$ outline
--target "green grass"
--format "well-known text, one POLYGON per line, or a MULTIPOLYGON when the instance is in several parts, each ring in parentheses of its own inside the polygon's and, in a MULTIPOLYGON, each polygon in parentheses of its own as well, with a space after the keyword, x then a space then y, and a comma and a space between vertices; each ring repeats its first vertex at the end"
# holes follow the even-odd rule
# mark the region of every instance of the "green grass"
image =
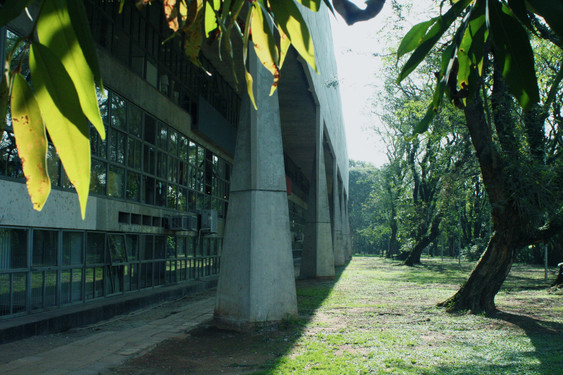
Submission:
POLYGON ((449 314, 436 307, 437 303, 452 295, 471 271, 472 264, 464 263, 461 268, 454 260, 424 259, 424 266, 412 268, 404 267, 385 259, 370 257, 355 257, 347 267, 339 273, 336 281, 307 281, 298 283, 299 320, 288 322, 280 334, 260 333, 264 344, 258 350, 278 352, 277 358, 262 365, 258 374, 558 374, 563 374, 563 296, 549 293, 542 269, 517 264, 497 297, 497 307, 502 311, 492 316, 456 314, 449 314))

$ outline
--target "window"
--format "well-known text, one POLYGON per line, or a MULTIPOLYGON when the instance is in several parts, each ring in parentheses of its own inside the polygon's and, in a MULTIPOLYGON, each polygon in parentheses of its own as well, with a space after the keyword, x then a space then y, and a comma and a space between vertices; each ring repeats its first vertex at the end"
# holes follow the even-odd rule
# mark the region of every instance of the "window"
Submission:
POLYGON ((67 265, 81 265, 83 262, 83 234, 80 232, 63 232, 63 245, 62 264, 66 266, 67 265))
POLYGON ((40 230, 33 230, 33 246, 32 265, 38 267, 57 266, 58 232, 54 231, 40 230))
POLYGON ((8 229, 0 228, 0 271, 3 270, 23 268, 27 268, 27 230, 17 229, 8 229))

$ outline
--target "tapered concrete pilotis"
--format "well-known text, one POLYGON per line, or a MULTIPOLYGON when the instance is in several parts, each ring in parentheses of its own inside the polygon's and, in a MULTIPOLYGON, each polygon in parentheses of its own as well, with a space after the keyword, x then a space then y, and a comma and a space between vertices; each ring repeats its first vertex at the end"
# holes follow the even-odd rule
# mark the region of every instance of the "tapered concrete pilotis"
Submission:
POLYGON ((231 186, 230 201, 226 224, 214 320, 219 327, 237 330, 251 329, 255 326, 274 322, 297 315, 297 306, 284 166, 278 98, 277 94, 270 96, 271 75, 258 61, 252 52, 250 60, 250 71, 254 78, 254 95, 257 100, 258 112, 253 108, 247 96, 243 101, 239 126, 231 186))
POLYGON ((333 245, 332 240, 330 214, 328 195, 326 181, 325 159, 323 154, 322 135, 322 126, 318 125, 315 155, 315 159, 313 163, 313 177, 309 192, 308 207, 305 219, 305 235, 304 248, 300 273, 300 277, 311 278, 334 278, 335 274, 333 245))

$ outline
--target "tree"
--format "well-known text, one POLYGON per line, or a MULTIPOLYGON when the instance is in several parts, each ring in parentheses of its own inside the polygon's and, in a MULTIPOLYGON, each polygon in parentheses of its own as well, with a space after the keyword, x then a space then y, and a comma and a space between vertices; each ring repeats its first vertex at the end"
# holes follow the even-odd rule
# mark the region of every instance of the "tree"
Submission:
POLYGON ((559 2, 553 7, 538 1, 514 1, 506 3, 499 1, 458 1, 441 17, 413 27, 399 47, 399 55, 414 50, 398 79, 404 78, 415 68, 459 15, 464 17, 453 38, 442 55, 442 65, 434 98, 424 118, 416 127, 415 132, 425 131, 432 119, 444 93, 463 111, 491 206, 493 234, 485 252, 466 282, 455 295, 441 304, 451 311, 468 310, 476 313, 495 311, 494 299, 509 271, 517 251, 525 245, 545 241, 559 231, 562 224, 561 211, 563 199, 560 195, 563 179, 559 152, 548 154, 545 146, 550 143, 546 138, 544 125, 551 112, 553 119, 561 115, 552 103, 558 92, 562 74, 560 64, 556 75, 550 76, 548 89, 540 102, 532 49, 525 26, 533 33, 541 35, 542 31, 561 40, 563 3, 559 2), (516 99, 524 110, 519 112, 512 98, 516 99), (540 15, 546 23, 538 20, 540 15))

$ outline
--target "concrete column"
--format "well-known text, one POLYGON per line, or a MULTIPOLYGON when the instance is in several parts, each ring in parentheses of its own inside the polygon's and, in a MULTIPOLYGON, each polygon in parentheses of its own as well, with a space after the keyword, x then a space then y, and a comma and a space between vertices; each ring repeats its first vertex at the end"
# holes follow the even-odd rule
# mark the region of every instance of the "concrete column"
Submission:
POLYGON ((229 210, 227 216, 215 311, 215 320, 218 327, 237 330, 244 330, 297 315, 297 306, 293 260, 292 255, 282 142, 278 95, 269 96, 272 78, 268 71, 260 64, 252 49, 249 64, 250 72, 254 79, 254 95, 257 101, 258 111, 254 110, 247 95, 243 101, 238 132, 231 186, 229 210))
POLYGON ((308 208, 305 218, 305 235, 301 267, 300 272, 300 276, 307 278, 334 278, 335 274, 333 245, 332 240, 330 214, 324 154, 322 141, 323 137, 323 127, 319 120, 317 130, 315 156, 313 167, 312 180, 310 184, 308 199, 308 208))
POLYGON ((333 238, 334 258, 336 266, 343 266, 346 262, 342 238, 342 212, 340 202, 341 201, 340 196, 341 183, 339 183, 339 173, 337 164, 335 159, 334 164, 333 193, 334 220, 333 221, 333 238))

